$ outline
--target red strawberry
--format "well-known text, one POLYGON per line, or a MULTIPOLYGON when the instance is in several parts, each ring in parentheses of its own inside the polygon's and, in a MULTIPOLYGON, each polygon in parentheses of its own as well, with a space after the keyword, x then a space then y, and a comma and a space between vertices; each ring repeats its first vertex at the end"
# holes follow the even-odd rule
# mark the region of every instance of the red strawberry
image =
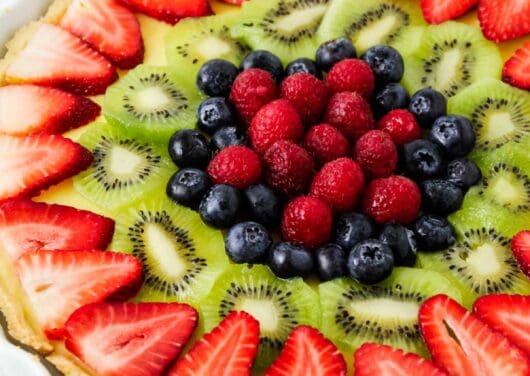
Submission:
POLYGON ((297 109, 304 122, 310 125, 314 124, 320 120, 328 102, 330 95, 329 90, 323 81, 308 73, 298 73, 285 78, 282 83, 280 90, 282 98, 289 100, 297 109))
POLYGON ((347 92, 341 92, 333 95, 330 100, 327 107, 325 117, 325 121, 334 126, 353 142, 355 141, 365 133, 374 128, 375 123, 371 109, 369 104, 362 96, 357 93, 347 92))
POLYGON ((361 167, 368 176, 373 178, 386 177, 392 174, 396 168, 398 160, 398 154, 397 149, 390 135, 380 130, 372 130, 360 137, 355 146, 354 151, 354 156, 355 160, 361 167))
POLYGON ((466 13, 478 3, 478 0, 421 0, 421 7, 425 20, 431 24, 437 24, 460 17, 466 13))
POLYGON ((355 376, 371 376, 375 375, 388 376, 410 375, 419 376, 444 376, 447 374, 431 362, 413 353, 406 353, 400 349, 394 349, 390 346, 371 343, 364 343, 355 353, 355 360, 354 364, 355 368, 355 376))
POLYGON ((374 91, 375 83, 375 77, 369 64, 362 60, 358 59, 346 59, 339 62, 333 66, 326 77, 326 82, 329 88, 334 92, 356 92, 363 96, 364 98, 369 99, 374 91))
POLYGON ((419 311, 419 324, 425 341, 432 355, 434 362, 451 375, 458 376, 494 375, 530 375, 530 363, 522 351, 515 347, 504 337, 490 328, 474 314, 468 311, 446 295, 437 295, 424 302, 419 311))
POLYGON ((59 182, 64 179, 74 175, 88 167, 92 161, 92 157, 89 151, 72 141, 61 136, 53 135, 35 135, 22 138, 0 135, 0 170, 2 174, 0 181, 0 202, 10 198, 16 198, 36 194, 41 190, 59 182))
POLYGON ((112 296, 129 297, 135 293, 140 285, 142 274, 142 265, 139 259, 132 256, 120 253, 100 251, 57 251, 40 250, 23 254, 15 263, 15 268, 24 289, 47 336, 52 339, 62 338, 65 321, 75 310, 84 305, 102 301, 112 296))
POLYGON ((29 200, 21 199, 7 201, 0 205, 0 246, 15 260, 27 252, 39 250, 58 250, 106 249, 112 238, 114 230, 114 220, 86 211, 66 206, 54 204, 37 203, 29 200))
POLYGON ((230 4, 241 6, 244 0, 221 0, 224 2, 230 4))
POLYGON ((317 330, 308 326, 302 325, 297 327, 292 331, 287 340, 280 355, 266 371, 265 376, 345 376, 347 372, 346 364, 341 353, 333 343, 327 339, 317 330))
POLYGON ((478 11, 478 16, 483 33, 486 38, 496 42, 500 42, 517 38, 530 33, 530 0, 479 0, 478 11))
POLYGON ((71 94, 58 89, 32 85, 9 85, 0 87, 0 133, 15 136, 24 136, 32 134, 50 134, 61 133, 88 123, 95 119, 100 113, 100 107, 89 99, 71 94))
POLYGON ((346 137, 334 127, 328 124, 320 124, 310 128, 308 132, 306 133, 304 141, 304 147, 311 153, 315 160, 322 164, 348 155, 350 150, 350 145, 346 137))
POLYGON ((82 39, 121 69, 130 69, 142 62, 144 50, 139 22, 134 14, 116 0, 73 0, 60 22, 60 26, 82 39))
POLYGON ((250 375, 251 369, 258 350, 259 338, 259 322, 246 312, 234 312, 229 314, 214 330, 204 336, 185 356, 178 360, 167 376, 208 376, 219 375, 242 376, 250 375))
POLYGON ((66 347, 94 370, 99 376, 136 376, 161 375, 174 358, 176 358, 192 334, 197 324, 197 312, 190 305, 174 303, 109 303, 103 302, 84 306, 76 310, 70 317, 65 325, 66 347))
POLYGON ((530 42, 528 42, 515 52, 513 56, 505 63, 503 70, 503 80, 509 84, 525 90, 530 90, 530 42))
POLYGON ((386 132, 391 136, 396 145, 402 145, 415 140, 421 138, 421 129, 419 124, 413 114, 406 110, 400 109, 396 109, 389 112, 379 120, 377 128, 386 132))
POLYGON ((179 19, 189 17, 199 17, 211 14, 211 10, 208 4, 207 0, 120 0, 133 10, 137 12, 143 13, 149 16, 174 25, 179 19))
POLYGON ((10 62, 5 72, 5 79, 7 83, 30 83, 57 87, 77 94, 90 95, 102 94, 109 85, 117 79, 117 74, 112 64, 78 38, 62 28, 44 22, 38 28, 18 55, 10 62))
POLYGON ((210 162, 208 166, 207 171, 212 180, 216 184, 227 184, 235 187, 239 189, 244 189, 253 184, 259 182, 262 172, 262 166, 259 157, 256 152, 249 148, 244 146, 231 146, 221 150, 210 162))
POLYGON ((530 230, 520 232, 513 237, 511 244, 511 249, 522 271, 530 278, 530 230))

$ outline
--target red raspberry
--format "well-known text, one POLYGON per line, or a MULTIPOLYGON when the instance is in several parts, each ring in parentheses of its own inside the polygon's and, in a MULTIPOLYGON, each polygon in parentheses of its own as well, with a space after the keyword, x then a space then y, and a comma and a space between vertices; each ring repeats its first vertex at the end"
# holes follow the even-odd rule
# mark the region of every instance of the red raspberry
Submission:
POLYGON ((398 154, 397 149, 390 135, 380 130, 372 130, 363 135, 357 142, 354 149, 354 158, 368 176, 372 178, 377 178, 390 176, 395 170, 398 162, 398 154))
POLYGON ((263 154, 271 145, 280 140, 290 140, 296 142, 302 137, 304 130, 301 119, 295 107, 288 101, 284 99, 278 99, 263 106, 254 117, 248 130, 248 133, 251 144, 258 153, 263 154))
POLYGON ((343 91, 357 92, 365 98, 369 99, 373 93, 375 85, 375 77, 369 64, 359 59, 345 59, 334 65, 329 72, 326 78, 326 82, 329 88, 334 92, 345 92, 343 91))
POLYGON ((421 129, 419 124, 413 114, 406 110, 402 109, 396 109, 387 113, 384 117, 380 119, 377 128, 386 132, 391 136, 396 145, 402 145, 415 140, 421 138, 421 129))
POLYGON ((393 176, 373 180, 368 186, 365 193, 363 201, 363 209, 364 213, 371 217, 376 223, 381 224, 391 221, 395 221, 405 225, 411 223, 418 215, 421 203, 421 193, 416 183, 406 177, 393 175, 393 176))
POLYGON ((211 160, 208 166, 207 171, 210 177, 215 184, 225 184, 233 186, 239 189, 244 189, 251 185, 260 181, 262 170, 261 162, 256 152, 249 148, 244 146, 232 146, 223 149, 211 160))
POLYGON ((277 92, 275 82, 271 75, 266 71, 259 69, 248 69, 239 74, 236 78, 231 88, 230 99, 244 121, 248 124, 261 107, 266 104, 277 98, 277 92))
POLYGON ((280 93, 281 97, 289 100, 297 109, 303 120, 306 124, 313 124, 319 121, 326 107, 330 95, 329 90, 323 81, 308 73, 297 73, 284 79, 280 88, 280 93))
POLYGON ((300 196, 288 203, 283 213, 282 226, 282 235, 285 240, 302 245, 310 249, 314 249, 325 244, 329 241, 332 225, 332 213, 330 208, 326 202, 316 197, 304 196, 300 196))
POLYGON ((306 150, 290 141, 280 140, 271 146, 264 155, 264 161, 266 168, 265 178, 269 186, 275 190, 289 196, 293 196, 302 193, 309 183, 313 174, 313 162, 311 157, 306 150))
POLYGON ((320 171, 315 175, 310 188, 310 194, 323 199, 336 211, 341 212, 352 210, 357 203, 364 186, 365 182, 364 176, 361 167, 355 162, 348 158, 340 158, 324 165, 320 171))
POLYGON ((357 140, 361 136, 368 131, 374 128, 375 123, 370 106, 366 100, 357 93, 347 92, 341 92, 333 95, 330 100, 327 107, 325 117, 326 122, 334 126, 353 142, 357 140))
POLYGON ((311 153, 315 160, 322 164, 339 158, 348 155, 350 148, 348 140, 343 134, 334 127, 328 124, 322 124, 311 127, 306 134, 304 141, 304 147, 311 153))

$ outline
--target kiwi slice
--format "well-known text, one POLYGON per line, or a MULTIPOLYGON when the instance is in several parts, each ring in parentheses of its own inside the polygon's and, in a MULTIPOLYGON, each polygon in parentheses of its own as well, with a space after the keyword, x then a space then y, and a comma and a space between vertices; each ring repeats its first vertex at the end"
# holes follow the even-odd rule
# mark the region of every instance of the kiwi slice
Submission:
POLYGON ((441 92, 447 97, 451 97, 472 84, 487 77, 496 78, 500 77, 503 62, 498 49, 494 43, 485 40, 479 28, 455 22, 447 22, 441 25, 429 26, 422 36, 420 45, 414 54, 405 57, 405 73, 403 79, 404 86, 412 93, 424 87, 431 87, 441 92))
POLYGON ((230 312, 234 310, 246 311, 260 322, 260 344, 256 364, 257 368, 263 368, 269 365, 279 354, 288 335, 296 326, 304 324, 319 328, 321 316, 319 302, 317 293, 313 290, 299 278, 288 280, 277 279, 265 265, 255 265, 248 267, 233 265, 217 280, 209 295, 200 304, 206 332, 214 327, 230 312))
POLYGON ((121 128, 129 135, 137 136, 146 140, 157 140, 165 143, 176 130, 184 128, 193 128, 196 122, 195 115, 196 108, 199 102, 198 92, 193 81, 195 77, 180 76, 166 67, 154 67, 142 65, 130 71, 115 84, 108 89, 103 102, 103 113, 108 122, 121 128))
POLYGON ((360 54, 370 47, 383 44, 393 45, 404 55, 415 49, 419 42, 425 23, 419 6, 415 0, 372 0, 358 1, 353 4, 351 0, 333 0, 328 10, 317 33, 319 41, 323 42, 343 36, 349 37, 360 54))
POLYGON ((344 278, 320 284, 319 288, 322 311, 322 327, 323 333, 333 340, 345 351, 350 354, 364 342, 375 342, 389 345, 426 356, 428 352, 422 339, 417 320, 418 311, 423 301, 435 294, 447 294, 460 302, 461 298, 460 291, 450 283, 448 279, 436 272, 412 268, 396 267, 390 277, 376 285, 363 285, 349 278, 344 278))
POLYGON ((303 57, 314 58, 315 52, 318 47, 318 42, 314 36, 327 9, 329 0, 266 0, 244 2, 239 22, 232 27, 231 34, 234 38, 244 41, 255 50, 268 50, 275 54, 286 64, 293 60, 303 57))

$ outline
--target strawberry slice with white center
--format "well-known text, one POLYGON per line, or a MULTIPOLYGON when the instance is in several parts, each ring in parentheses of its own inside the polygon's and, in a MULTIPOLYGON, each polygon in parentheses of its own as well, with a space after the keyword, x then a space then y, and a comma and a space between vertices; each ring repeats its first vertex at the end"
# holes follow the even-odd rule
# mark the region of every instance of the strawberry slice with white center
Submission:
POLYGON ((112 252, 100 251, 40 251, 26 253, 15 262, 15 268, 24 289, 33 307, 38 320, 47 336, 52 339, 57 339, 62 337, 66 320, 75 310, 84 305, 103 301, 108 298, 117 296, 125 297, 127 291, 129 297, 138 290, 142 277, 142 264, 138 259, 130 255, 112 252))
POLYGON ((139 23, 133 12, 115 0, 71 0, 69 7, 60 22, 60 26, 82 39, 121 69, 130 69, 142 62, 144 49, 139 23))
POLYGON ((183 357, 179 359, 167 376, 249 376, 258 349, 259 339, 259 322, 246 312, 238 312, 234 311, 227 316, 213 331, 207 334, 183 357))
POLYGON ((41 190, 72 176, 89 167, 92 161, 92 156, 90 152, 80 145, 68 139, 58 135, 35 135, 24 137, 16 137, 0 135, 0 193, 0 202, 12 198, 18 198, 36 194, 41 190))
POLYGON ((180 19, 188 17, 199 17, 211 14, 211 10, 207 0, 120 0, 134 11, 146 14, 146 15, 171 24, 175 24, 180 19))
POLYGON ((502 76, 504 81, 512 85, 525 90, 530 90, 530 42, 528 42, 515 52, 513 56, 505 63, 502 76))
POLYGON ((489 327, 474 314, 470 312, 446 295, 437 295, 424 302, 419 311, 419 323, 425 341, 435 363, 452 376, 526 376, 530 375, 530 362, 523 352, 512 344, 503 336, 489 327))
POLYGON ((149 376, 161 375, 167 367, 178 355, 181 349, 189 339, 197 323, 197 313, 190 305, 174 303, 97 303, 84 306, 73 313, 65 324, 66 347, 92 368, 98 376, 149 376))
POLYGON ((57 134, 86 124, 94 120, 100 113, 100 106, 89 99, 54 88, 34 85, 7 85, 0 88, 0 134, 5 134, 13 136, 24 136, 34 134, 57 134))
POLYGON ((29 83, 57 87, 76 94, 87 95, 103 94, 106 88, 117 78, 117 74, 112 64, 97 52, 92 49, 79 38, 58 26, 43 23, 39 25, 22 50, 10 61, 5 73, 5 82, 14 84, 29 83))
POLYGON ((0 205, 0 247, 14 260, 18 259, 21 255, 31 251, 42 250, 57 250, 106 249, 112 238, 114 231, 114 220, 90 212, 56 204, 37 203, 26 199, 17 200, 10 200, 0 205))
POLYGON ((478 16, 483 34, 488 39, 496 42, 500 42, 517 38, 530 33, 530 0, 480 0, 478 7, 478 16))
POLYGON ((428 22, 432 24, 437 24, 460 17, 466 13, 479 2, 476 0, 421 0, 421 6, 424 18, 428 22))

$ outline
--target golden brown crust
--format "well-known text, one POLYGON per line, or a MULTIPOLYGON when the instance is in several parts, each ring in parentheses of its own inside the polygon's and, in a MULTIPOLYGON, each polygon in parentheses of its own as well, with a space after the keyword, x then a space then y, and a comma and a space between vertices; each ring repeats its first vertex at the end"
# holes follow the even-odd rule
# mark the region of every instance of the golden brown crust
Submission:
POLYGON ((65 349, 62 343, 57 345, 56 350, 50 355, 45 358, 52 364, 62 373, 66 376, 96 376, 94 372, 87 367, 76 357, 65 349))
POLYGON ((45 15, 42 17, 41 21, 54 24, 59 24, 65 13, 72 2, 72 0, 55 0, 50 6, 47 11, 45 15))
POLYGON ((31 38, 37 31, 41 24, 40 22, 33 22, 17 31, 17 32, 12 39, 5 44, 7 51, 4 57, 0 62, 0 86, 5 85, 8 83, 6 79, 6 72, 13 61, 16 57, 26 46, 31 38))

